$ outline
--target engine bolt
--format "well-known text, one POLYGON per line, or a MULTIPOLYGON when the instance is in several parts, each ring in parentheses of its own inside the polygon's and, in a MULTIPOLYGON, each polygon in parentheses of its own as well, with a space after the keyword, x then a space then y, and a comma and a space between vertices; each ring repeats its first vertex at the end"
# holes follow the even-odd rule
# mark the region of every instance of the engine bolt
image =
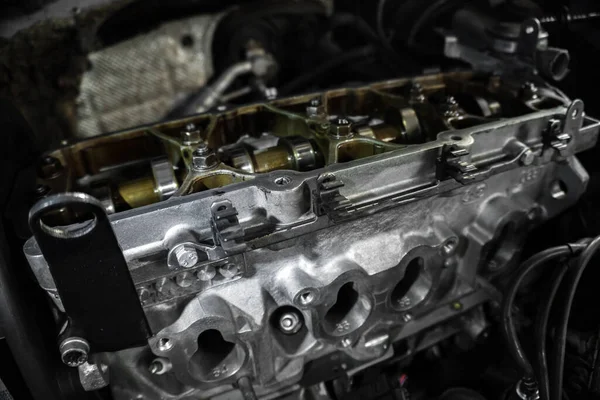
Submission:
POLYGON ((230 263, 224 265, 219 268, 219 273, 226 278, 230 279, 237 275, 239 271, 239 269, 237 265, 230 263))
POLYGON ((306 113, 309 118, 324 119, 326 118, 326 112, 325 108, 322 103, 320 98, 317 97, 310 100, 309 104, 306 108, 306 113))
POLYGON ((178 286, 184 288, 186 288, 192 285, 194 281, 193 275, 190 273, 186 272, 182 272, 175 277, 175 281, 178 286))
POLYGON ((217 165, 217 158, 214 152, 210 149, 207 146, 204 142, 201 142, 192 154, 192 167, 196 170, 205 170, 213 168, 217 165))
POLYGON ((329 129, 330 135, 331 135, 337 138, 345 138, 351 136, 352 132, 352 124, 350 120, 344 117, 339 117, 330 125, 329 129))
POLYGON ((406 314, 403 314, 401 318, 402 318, 403 322, 407 323, 411 321, 413 318, 412 314, 408 313, 404 313, 406 314))
POLYGON ((146 301, 148 301, 150 297, 150 292, 147 288, 143 287, 140 287, 137 292, 140 301, 143 305, 146 301))
POLYGON ((347 337, 343 339, 342 339, 341 343, 342 347, 346 347, 344 348, 351 346, 352 342, 353 341, 349 338, 347 337))
POLYGON ((536 85, 532 82, 527 82, 522 86, 521 91, 521 93, 524 99, 530 100, 531 99, 536 99, 538 96, 538 89, 536 85))
POLYGON ((199 259, 198 253, 194 247, 187 245, 182 245, 176 248, 175 253, 176 258, 179 265, 184 268, 188 268, 192 267, 198 263, 199 259))
POLYGON ((190 145, 199 143, 202 140, 201 135, 201 131, 194 123, 190 123, 185 126, 181 133, 182 141, 183 145, 190 145))
POLYGON ((297 333, 301 329, 303 325, 301 318, 297 312, 290 311, 283 313, 279 319, 279 329, 285 334, 289 335, 297 333))
POLYGON ((160 358, 158 358, 154 359, 150 364, 148 368, 149 372, 156 375, 161 375, 171 370, 172 366, 171 362, 167 359, 158 357, 160 358))
POLYGON ((215 277, 216 273, 216 269, 212 266, 208 265, 210 266, 205 266, 200 268, 196 273, 197 278, 202 281, 209 281, 213 279, 215 277))
POLYGON ((80 337, 68 337, 60 344, 59 349, 63 363, 70 367, 76 367, 85 363, 88 359, 88 355, 90 348, 89 343, 84 339, 80 337))

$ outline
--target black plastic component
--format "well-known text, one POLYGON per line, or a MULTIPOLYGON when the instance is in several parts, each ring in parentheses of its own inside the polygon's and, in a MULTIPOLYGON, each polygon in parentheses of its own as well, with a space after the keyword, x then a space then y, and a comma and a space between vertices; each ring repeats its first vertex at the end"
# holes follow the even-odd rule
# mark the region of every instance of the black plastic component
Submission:
POLYGON ((68 193, 48 197, 40 201, 32 208, 29 218, 30 227, 48 264, 67 314, 70 320, 70 333, 84 338, 90 343, 92 352, 105 351, 113 351, 146 344, 146 340, 149 335, 148 325, 125 260, 106 214, 100 202, 91 196, 79 193, 68 193), (86 221, 73 224, 75 216, 86 221))

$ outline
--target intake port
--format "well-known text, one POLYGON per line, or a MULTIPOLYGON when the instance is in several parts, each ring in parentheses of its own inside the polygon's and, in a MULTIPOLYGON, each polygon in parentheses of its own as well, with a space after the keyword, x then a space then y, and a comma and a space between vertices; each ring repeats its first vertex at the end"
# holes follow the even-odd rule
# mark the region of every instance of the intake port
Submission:
POLYGON ((189 364, 190 373, 202 381, 208 382, 221 380, 235 374, 241 368, 245 358, 245 352, 242 347, 238 344, 225 340, 220 331, 213 329, 202 332, 198 337, 198 349, 191 358, 189 364))
POLYGON ((399 310, 406 310, 415 306, 424 301, 430 292, 433 285, 433 281, 430 274, 425 267, 425 260, 421 257, 415 257, 406 266, 402 279, 396 285, 392 291, 390 298, 392 307, 399 310))
POLYGON ((372 306, 367 296, 360 294, 353 281, 342 285, 338 291, 336 302, 329 309, 325 315, 323 322, 323 328, 327 334, 335 336, 343 336, 359 328, 365 322, 371 311, 372 306))

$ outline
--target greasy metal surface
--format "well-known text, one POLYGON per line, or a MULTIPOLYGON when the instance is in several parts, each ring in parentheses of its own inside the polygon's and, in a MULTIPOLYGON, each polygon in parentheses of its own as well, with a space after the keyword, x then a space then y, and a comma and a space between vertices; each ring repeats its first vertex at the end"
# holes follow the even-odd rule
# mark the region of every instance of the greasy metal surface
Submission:
MULTIPOLYGON (((574 155, 595 145, 600 124, 585 114, 580 101, 521 98, 520 92, 497 78, 478 80, 467 74, 449 74, 379 83, 363 88, 334 90, 185 119, 80 142, 52 153, 63 165, 45 169, 55 192, 83 188, 84 176, 98 174, 115 180, 114 167, 136 159, 142 167, 148 159, 167 154, 174 165, 180 165, 181 188, 168 200, 112 214, 110 219, 153 333, 146 346, 96 355, 111 370, 111 387, 117 400, 137 397, 183 399, 230 394, 232 384, 245 375, 251 378, 259 395, 273 396, 295 388, 309 368, 340 353, 351 360, 345 372, 351 374, 373 363, 405 357, 394 353, 393 343, 423 334, 429 346, 461 330, 475 337, 486 324, 478 317, 481 304, 495 297, 486 280, 509 271, 516 262, 526 232, 575 203, 586 188, 588 177, 574 155), (249 167, 237 169, 223 162, 211 167, 192 168, 192 148, 182 142, 180 133, 188 122, 196 123, 209 147, 216 150, 242 144, 258 151, 277 147, 277 138, 303 137, 314 141, 325 164, 322 168, 251 173, 249 167), (448 97, 457 93, 488 97, 487 105, 497 100, 501 107, 487 117, 466 113, 460 101, 448 97), (369 127, 364 135, 353 129, 359 115, 371 116, 371 125, 389 131, 378 137, 369 127), (280 328, 281 316, 293 312, 303 323, 293 335, 280 328), (169 371, 159 375, 148 370, 154 359, 168 360, 169 371), (316 96, 321 98, 324 110, 307 110, 316 96), (407 107, 418 116, 418 130, 407 107), (390 142, 389 124, 398 132, 390 142), (419 140, 402 142, 419 131, 419 140), (165 148, 150 146, 158 138, 165 148)), ((39 282, 61 306, 44 258, 31 238, 24 251, 39 282)))
POLYGON ((220 15, 203 15, 190 18, 169 22, 152 31, 88 55, 89 65, 82 78, 79 97, 76 99, 78 132, 78 137, 89 137, 119 129, 126 126, 134 126, 157 121, 172 107, 177 95, 197 90, 204 85, 213 73, 211 46, 214 32, 220 19, 220 15))

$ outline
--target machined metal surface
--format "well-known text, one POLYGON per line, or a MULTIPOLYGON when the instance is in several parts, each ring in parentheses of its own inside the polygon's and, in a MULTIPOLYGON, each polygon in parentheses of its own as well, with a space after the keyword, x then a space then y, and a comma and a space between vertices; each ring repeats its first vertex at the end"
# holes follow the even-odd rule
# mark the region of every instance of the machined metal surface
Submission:
MULTIPOLYGON (((181 132, 189 120, 114 135, 123 140, 150 132, 189 156, 171 164, 187 166, 180 188, 167 200, 110 214, 109 219, 149 324, 150 336, 144 346, 100 353, 90 348, 96 362, 107 366, 111 373, 111 388, 117 400, 137 397, 183 399, 228 395, 236 384, 265 398, 326 379, 333 363, 349 376, 372 364, 403 358, 393 344, 423 335, 414 352, 461 331, 474 340, 487 333, 481 305, 498 297, 487 281, 510 271, 518 260, 522 242, 527 232, 575 203, 586 188, 588 177, 574 155, 595 145, 600 124, 585 114, 582 101, 521 99, 518 92, 484 92, 500 83, 492 78, 482 86, 470 86, 470 75, 459 75, 379 83, 363 89, 322 93, 319 103, 310 95, 194 119, 203 142, 194 147, 180 146, 181 132), (464 111, 460 96, 472 91, 487 104, 500 103, 486 116, 464 111), (252 157, 280 146, 270 162, 286 165, 259 174, 252 157), (216 150, 227 145, 238 149, 229 165, 218 159, 216 150), (284 119, 260 119, 272 111, 284 119), (465 89, 455 99, 451 87, 465 89), (243 136, 256 127, 252 141, 243 136), (210 149, 215 162, 205 160, 210 149)), ((35 240, 30 238, 24 251, 39 282, 60 308, 60 291, 35 240)), ((73 146, 55 154, 58 159, 77 150, 73 146)), ((78 151, 95 148, 82 142, 78 151)), ((78 166, 65 164, 67 170, 78 171, 78 166)), ((50 200, 70 195, 57 193, 50 200)))

